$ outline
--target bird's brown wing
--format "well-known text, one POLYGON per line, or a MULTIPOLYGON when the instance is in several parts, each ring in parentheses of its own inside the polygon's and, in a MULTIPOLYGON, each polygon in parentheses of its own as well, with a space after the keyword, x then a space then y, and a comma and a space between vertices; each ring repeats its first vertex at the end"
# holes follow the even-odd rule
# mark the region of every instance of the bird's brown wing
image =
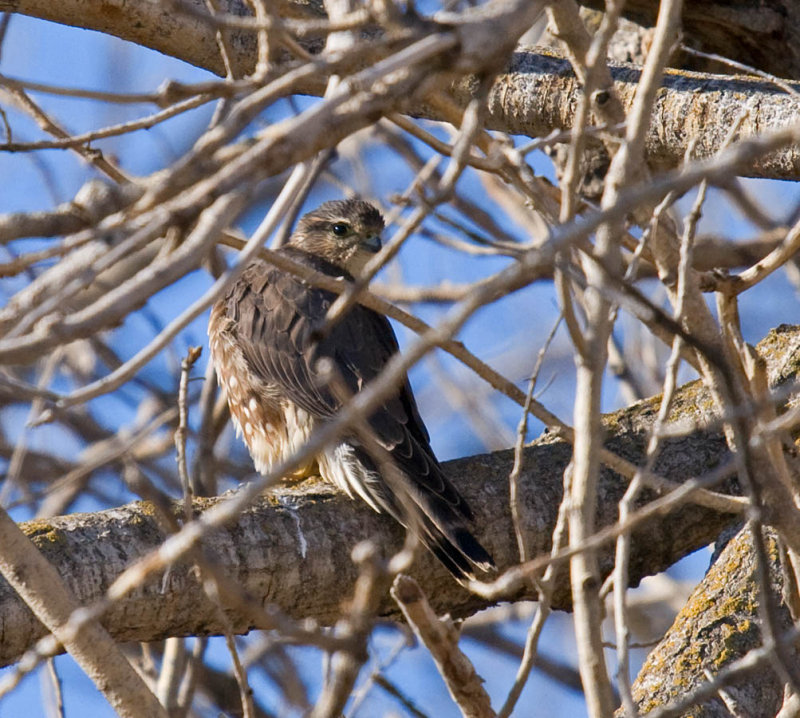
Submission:
MULTIPOLYGON (((236 341, 253 372, 263 381, 314 417, 324 419, 333 417, 343 403, 324 385, 317 367, 319 359, 328 358, 351 394, 355 394, 378 375, 398 349, 394 333, 386 317, 357 304, 328 331, 319 336, 326 314, 337 295, 309 285, 264 263, 259 263, 246 271, 227 297, 227 313, 235 322, 236 341)), ((426 541, 445 563, 450 544, 469 544, 458 549, 479 565, 491 565, 491 559, 463 526, 464 520, 473 518, 471 510, 443 473, 430 447, 428 435, 406 377, 396 392, 368 418, 369 426, 405 476, 409 498, 423 510, 434 536, 426 541), (454 538, 453 531, 462 531, 466 536, 454 538)), ((405 524, 408 518, 396 497, 384 483, 367 488, 377 503, 405 524)), ((288 250, 292 256, 328 274, 342 274, 323 261, 300 252, 288 250)), ((350 440, 360 458, 369 469, 379 474, 370 456, 355 440, 350 440)), ((457 565, 451 570, 464 574, 464 568, 457 565)))
MULTIPOLYGON (((311 287, 293 276, 275 269, 263 262, 250 267, 227 296, 227 314, 233 319, 237 343, 254 374, 311 415, 318 418, 332 418, 340 408, 342 403, 325 385, 316 366, 321 358, 329 358, 350 394, 354 394, 375 378, 398 349, 394 333, 386 317, 357 304, 346 316, 321 337, 314 336, 323 325, 326 314, 337 295, 311 287)), ((408 382, 405 378, 403 384, 368 420, 379 441, 393 454, 402 468, 413 476, 429 474, 432 458, 427 431, 421 419, 408 382)), ((317 269, 332 271, 329 265, 306 256, 302 259, 317 269)), ((438 486, 438 476, 429 489, 449 495, 448 486, 438 486)))

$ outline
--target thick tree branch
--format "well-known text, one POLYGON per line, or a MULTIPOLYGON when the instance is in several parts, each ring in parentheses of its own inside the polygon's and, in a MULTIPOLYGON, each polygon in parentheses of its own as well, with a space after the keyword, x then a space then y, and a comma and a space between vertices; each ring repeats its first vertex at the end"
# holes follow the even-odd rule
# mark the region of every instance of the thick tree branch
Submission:
POLYGON ((0 514, 0 534, 3 544, 3 552, 0 558, 0 572, 50 630, 59 642, 64 645, 122 718, 133 718, 144 715, 166 718, 166 713, 146 684, 105 630, 97 622, 90 622, 74 633, 68 629, 69 618, 79 607, 60 581, 54 566, 45 559, 26 538, 4 509, 0 514))
MULTIPOLYGON (((739 715, 775 715, 780 708, 783 697, 783 686, 770 660, 749 663, 745 658, 746 670, 736 670, 727 677, 723 669, 735 667, 737 661, 762 645, 764 637, 759 627, 758 604, 762 601, 756 576, 755 556, 749 532, 744 528, 723 550, 659 644, 649 655, 634 685, 634 694, 639 710, 645 714, 657 708, 665 708, 663 715, 685 715, 688 710, 697 718, 714 718, 732 715, 719 694, 736 703, 739 715), (718 676, 721 680, 716 690, 709 681, 718 676), (674 701, 678 705, 666 709, 674 701)), ((779 603, 779 628, 786 633, 792 626, 790 612, 781 599, 783 587, 776 536, 770 533, 768 540, 770 563, 770 587, 775 600, 779 603)), ((797 659, 796 650, 790 647, 795 663, 797 659)))
MULTIPOLYGON (((690 140, 697 141, 692 156, 706 159, 721 149, 729 129, 745 113, 740 132, 741 137, 792 124, 800 113, 800 101, 764 81, 688 72, 668 71, 654 109, 646 144, 647 160, 654 168, 675 168, 683 161, 690 140)), ((224 74, 212 24, 199 18, 205 6, 200 0, 192 0, 194 13, 182 13, 172 4, 136 0, 115 6, 112 14, 107 5, 89 0, 65 0, 56 4, 45 0, 0 0, 0 10, 19 12, 65 24, 98 30, 151 48, 219 74, 224 74)), ((567 61, 554 55, 527 50, 515 53, 490 92, 486 122, 489 128, 535 137, 546 135, 555 129, 571 128, 581 89, 567 61)), ((744 173, 750 176, 784 179, 800 179, 800 152, 791 147, 760 160, 744 173)), ((255 60, 255 34, 240 30, 233 32, 232 61, 237 74, 242 75, 252 71, 255 60)), ((462 43, 460 69, 471 62, 482 66, 483 34, 478 32, 479 20, 471 19, 469 29, 458 28, 462 43), (475 42, 470 42, 470 33, 475 33, 475 42)), ((615 88, 624 105, 629 108, 639 77, 639 69, 629 66, 611 66, 615 88)), ((316 4, 285 3, 281 8, 285 16, 319 16, 316 4)), ((476 83, 469 79, 453 87, 453 96, 461 107, 466 107, 476 83)), ((322 72, 302 84, 301 91, 321 96, 328 80, 322 72)), ((416 101, 406 108, 407 113, 439 120, 449 120, 430 107, 416 101)), ((240 16, 244 12, 238 0, 219 2, 221 9, 240 16)), ((378 60, 378 50, 364 37, 363 61, 378 60)), ((320 49, 321 42, 308 40, 310 50, 320 49)), ((780 58, 781 53, 769 44, 769 52, 780 58)), ((493 18, 485 18, 486 29, 491 29, 493 18)))
MULTIPOLYGON (((351 548, 359 541, 372 537, 386 554, 399 548, 404 534, 394 522, 316 482, 308 480, 296 487, 281 487, 246 511, 236 523, 205 538, 204 554, 249 595, 265 606, 274 606, 293 618, 312 618, 327 624, 339 616, 341 604, 350 594, 358 571, 349 558, 351 548)), ((89 604, 99 600, 115 577, 132 562, 159 547, 165 536, 150 503, 138 503, 92 514, 79 514, 23 524, 23 528, 55 566, 81 603, 89 604)), ((109 609, 103 623, 117 640, 156 640, 170 635, 211 634, 221 631, 218 608, 199 587, 192 566, 178 565, 140 587, 109 609)), ((509 513, 508 478, 514 458, 511 450, 448 462, 444 468, 475 509, 479 539, 489 548, 501 569, 517 563, 516 540, 509 513)), ((737 519, 693 504, 680 503, 669 514, 652 517, 634 532, 630 580, 660 571, 684 555, 714 540, 722 528, 737 519)), ((566 443, 546 434, 526 450, 524 467, 519 479, 521 512, 532 556, 546 553, 562 492, 562 474, 572 452, 566 443)), ((699 429, 667 443, 655 469, 677 483, 703 474, 726 460, 727 452, 723 435, 699 429)), ((428 595, 437 611, 465 617, 489 603, 463 590, 432 557, 421 551, 412 573, 428 595)), ((0 664, 14 661, 45 631, 7 584, 0 584, 0 664)), ((605 417, 608 448, 635 462, 642 459, 648 429, 658 408, 658 397, 605 417)), ((781 327, 759 345, 769 364, 773 387, 790 381, 800 363, 800 328, 781 327)), ((679 390, 671 418, 672 422, 707 423, 710 397, 696 381, 679 390)), ((615 473, 602 470, 597 524, 612 525, 626 485, 615 473)), ((238 605, 229 607, 227 619, 235 631, 271 627, 264 614, 254 615, 238 605)), ((553 607, 569 609, 569 585, 563 580, 554 591, 553 607)), ((613 564, 613 546, 607 542, 598 555, 605 574, 613 564)), ((387 595, 380 608, 381 615, 397 616, 397 610, 387 595)), ((195 511, 202 511, 223 499, 195 500, 195 511)))
MULTIPOLYGON (((796 0, 763 0, 757 3, 735 2, 728 0, 694 0, 684 5, 681 21, 687 44, 709 53, 715 53, 781 77, 800 79, 800 2, 796 0)), ((660 3, 656 0, 628 0, 622 13, 632 21, 645 26, 654 26, 660 3)), ((599 10, 605 9, 605 0, 578 0, 581 4, 599 10)))
MULTIPOLYGON (((689 142, 694 140, 693 158, 709 158, 723 148, 729 130, 743 116, 739 137, 762 133, 769 128, 784 127, 794 122, 800 109, 800 101, 765 82, 745 78, 686 72, 667 69, 653 108, 645 148, 647 161, 651 168, 664 170, 678 167, 684 161, 689 142)), ((487 122, 490 128, 533 137, 543 136, 554 130, 571 127, 581 89, 567 61, 557 56, 522 50, 514 54, 504 74, 499 75, 490 95, 487 122)), ((742 173, 748 176, 788 179, 800 179, 800 160, 794 147, 765 157, 742 173)), ((629 65, 610 65, 615 90, 627 109, 631 106, 641 72, 638 67, 629 65)), ((453 90, 460 105, 469 98, 469 84, 462 83, 453 90)))

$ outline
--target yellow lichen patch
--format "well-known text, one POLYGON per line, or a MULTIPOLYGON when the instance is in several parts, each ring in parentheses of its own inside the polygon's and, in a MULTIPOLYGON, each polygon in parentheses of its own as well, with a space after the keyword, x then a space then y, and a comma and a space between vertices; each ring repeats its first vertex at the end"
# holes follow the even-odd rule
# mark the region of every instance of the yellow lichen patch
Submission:
POLYGON ((137 506, 137 515, 140 516, 154 517, 157 513, 155 504, 150 501, 140 501, 137 506))
POLYGON ((790 358, 796 361, 800 361, 800 357, 792 355, 791 350, 797 339, 797 333, 794 326, 780 325, 770 331, 767 335, 758 345, 759 354, 765 358, 774 357, 783 360, 790 358))
POLYGON ((798 328, 790 325, 782 325, 770 331, 757 347, 759 355, 765 360, 772 369, 771 374, 778 370, 780 375, 772 379, 778 383, 788 378, 796 378, 800 372, 800 351, 798 351, 798 328))
POLYGON ((273 492, 267 492, 261 497, 271 506, 280 506, 280 495, 276 494, 273 492))
MULTIPOLYGON (((193 499, 193 507, 200 512, 205 511, 219 503, 221 499, 218 497, 199 497, 195 496, 193 499)), ((180 502, 176 502, 176 507, 182 511, 182 505, 180 502)))
POLYGON ((41 548, 48 544, 55 544, 62 543, 65 539, 65 533, 61 529, 54 527, 50 521, 46 519, 35 519, 20 524, 21 529, 29 539, 31 539, 37 547, 41 548))
MULTIPOLYGON (((759 625, 751 617, 757 614, 757 592, 752 576, 752 562, 747 555, 747 541, 732 544, 738 551, 728 550, 709 572, 701 589, 697 590, 678 615, 665 643, 648 657, 642 675, 653 676, 670 675, 669 693, 673 696, 692 688, 706 667, 715 673, 741 656, 746 647, 752 644, 759 625), (729 582, 742 573, 750 579, 744 583, 745 589, 733 595, 729 595, 729 582)), ((635 695, 642 713, 663 704, 664 696, 651 679, 635 686, 635 695)), ((768 551, 778 550, 773 541, 768 541, 768 551)))
POLYGON ((672 405, 668 421, 671 423, 689 420, 693 421, 706 417, 714 411, 714 402, 712 397, 700 380, 696 380, 686 385, 678 392, 672 405))
POLYGON ((302 484, 304 488, 312 488, 316 486, 329 487, 330 483, 326 481, 317 473, 308 476, 304 479, 302 484))
POLYGON ((136 527, 151 523, 154 516, 156 516, 156 510, 154 504, 148 501, 142 501, 137 504, 137 510, 132 512, 129 519, 129 525, 136 527))
POLYGON ((746 619, 735 625, 728 623, 721 624, 719 631, 722 646, 713 657, 713 664, 716 670, 720 669, 730 662, 740 657, 742 653, 741 647, 748 633, 756 628, 750 620, 746 619))
POLYGON ((777 541, 774 535, 766 536, 765 547, 769 561, 775 565, 781 560, 780 553, 780 549, 777 541))

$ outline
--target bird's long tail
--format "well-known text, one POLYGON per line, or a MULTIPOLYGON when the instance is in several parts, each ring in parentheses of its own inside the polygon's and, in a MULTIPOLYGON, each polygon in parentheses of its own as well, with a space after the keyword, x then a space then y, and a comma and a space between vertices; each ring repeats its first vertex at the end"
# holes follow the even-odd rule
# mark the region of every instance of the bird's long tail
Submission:
POLYGON ((437 473, 436 482, 448 490, 443 494, 437 493, 418 481, 413 480, 396 467, 385 467, 380 472, 363 448, 344 443, 338 445, 323 460, 327 466, 322 471, 350 495, 359 497, 374 509, 386 513, 413 532, 459 581, 477 578, 475 570, 486 573, 496 568, 492 557, 471 532, 472 512, 466 502, 450 484, 437 464, 431 466, 437 473))
POLYGON ((476 569, 485 574, 495 569, 493 558, 473 534, 469 526, 473 514, 462 498, 459 507, 464 509, 464 515, 459 515, 453 507, 441 503, 436 496, 417 496, 413 497, 417 509, 411 517, 395 518, 415 532, 423 543, 457 579, 477 579, 476 569))

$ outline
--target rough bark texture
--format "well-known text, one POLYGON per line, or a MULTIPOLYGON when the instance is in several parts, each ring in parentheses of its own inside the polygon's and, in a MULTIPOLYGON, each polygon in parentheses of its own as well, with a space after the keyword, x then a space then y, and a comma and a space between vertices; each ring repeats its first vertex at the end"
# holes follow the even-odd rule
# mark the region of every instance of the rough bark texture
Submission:
MULTIPOLYGON (((233 524, 208 536, 203 545, 206 556, 224 568, 232 580, 263 605, 274 605, 292 617, 334 622, 352 589, 356 571, 348 555, 354 544, 371 537, 388 553, 400 547, 404 533, 394 522, 314 481, 307 481, 295 487, 282 487, 250 508, 233 524)), ((22 528, 55 565, 82 604, 96 601, 125 566, 158 547, 165 536, 149 503, 138 503, 107 511, 28 522, 22 528)), ((155 640, 171 635, 213 634, 222 630, 215 607, 200 588, 190 566, 182 564, 153 579, 111 608, 103 622, 117 640, 155 640)), ((513 460, 512 451, 502 451, 448 462, 444 468, 476 511, 478 535, 502 569, 517 562, 516 545, 508 509, 508 477, 513 460)), ((667 567, 681 557, 714 540, 735 518, 690 503, 649 521, 635 533, 630 572, 633 582, 667 567)), ((562 474, 571 454, 569 445, 546 434, 527 449, 520 483, 523 521, 532 556, 547 552, 562 491, 562 474)), ((725 458, 728 452, 721 434, 698 430, 667 443, 656 468, 675 482, 707 472, 725 458)), ((488 604, 462 589, 430 555, 421 551, 412 573, 430 598, 435 610, 465 617, 488 604)), ((12 662, 44 632, 42 627, 6 583, 0 583, 0 664, 12 662)), ((657 413, 659 396, 605 417, 609 448, 634 462, 641 459, 647 431, 657 413)), ((778 386, 794 377, 800 364, 800 327, 780 327, 758 346, 770 366, 771 383, 778 386)), ((698 381, 682 387, 677 396, 671 420, 705 422, 713 402, 698 381)), ((626 484, 618 475, 603 469, 597 513, 599 526, 614 522, 626 484)), ((267 627, 263 621, 231 607, 227 618, 237 633, 253 627, 267 627)), ((569 609, 569 585, 562 581, 554 594, 554 607, 569 609)), ((613 546, 606 545, 600 555, 604 573, 612 567, 613 546)), ((397 607, 386 597, 380 610, 383 616, 397 616, 397 607)), ((220 499, 196 500, 195 511, 201 511, 220 499)))
MULTIPOLYGON (((663 170, 675 168, 683 161, 690 141, 696 140, 693 158, 709 158, 720 150, 731 128, 743 117, 739 137, 763 133, 768 129, 792 125, 800 111, 798 100, 767 84, 741 77, 727 77, 673 70, 667 70, 655 104, 646 143, 647 162, 652 169, 663 170)), ((567 61, 557 56, 526 51, 515 53, 506 73, 499 75, 490 93, 487 123, 491 128, 533 137, 545 135, 554 129, 570 127, 581 89, 567 61)), ((765 157, 743 175, 790 179, 800 179, 800 152, 792 150, 765 157)), ((631 106, 641 70, 634 65, 611 65, 615 89, 627 110, 631 106)), ((461 104, 469 99, 469 83, 461 83, 454 91, 461 104)))
MULTIPOLYGON (((762 644, 758 613, 759 593, 753 548, 749 532, 741 532, 726 546, 680 613, 664 638, 649 655, 633 687, 634 694, 639 710, 645 713, 685 695, 694 688, 708 682, 705 670, 714 676, 722 669, 762 644)), ((783 698, 783 685, 768 660, 725 687, 727 695, 734 700, 741 716, 774 716, 780 708, 783 698)), ((792 623, 788 608, 781 601, 782 578, 780 573, 777 543, 774 535, 768 534, 767 545, 770 561, 770 588, 779 606, 776 617, 779 636, 790 628, 792 623)), ((697 718, 721 718, 732 715, 721 699, 716 696, 682 713, 697 718)), ((790 654, 797 664, 796 650, 790 654)))
MULTIPOLYGON (((275 605, 294 618, 311 618, 330 624, 339 616, 342 602, 349 597, 357 572, 348 555, 357 542, 371 537, 387 552, 400 549, 404 533, 393 521, 313 480, 292 488, 282 488, 244 513, 235 524, 208 537, 204 544, 206 556, 225 568, 227 575, 261 603, 275 605)), ((135 503, 117 509, 25 523, 22 527, 54 564, 82 603, 99 599, 110 583, 130 563, 158 547, 165 536, 149 503, 135 503)), ((188 565, 182 564, 155 578, 111 609, 103 623, 118 640, 155 640, 171 635, 217 633, 221 629, 214 605, 204 595, 188 565)), ((488 548, 501 568, 515 563, 515 541, 508 512, 507 478, 514 460, 510 450, 448 462, 445 469, 476 510, 479 540, 488 548)), ((561 494, 561 475, 572 453, 569 445, 546 437, 528 450, 522 483, 523 513, 533 556, 547 550, 561 494)), ((664 569, 680 557, 712 541, 732 517, 690 505, 670 514, 668 521, 651 521, 645 530, 646 539, 633 556, 631 574, 637 578, 664 569)), ((486 606, 486 602, 460 588, 438 563, 421 551, 412 574, 430 597, 435 610, 465 617, 486 606)), ((13 662, 44 630, 5 583, 0 583, 0 663, 13 662)), ((675 479, 700 472, 726 455, 722 437, 698 434, 674 444, 665 459, 675 479)), ((605 525, 613 520, 626 483, 610 471, 604 471, 599 513, 605 525)), ((611 446, 634 460, 645 439, 622 425, 611 446)), ((237 632, 265 626, 234 610, 228 617, 237 632)), ((569 608, 569 585, 560 585, 553 603, 560 608, 569 608)), ((387 597, 380 612, 395 617, 397 608, 387 597)), ((194 509, 201 511, 220 499, 196 500, 194 509)), ((611 569, 611 548, 604 553, 604 569, 611 569)), ((639 425, 647 419, 629 421, 639 425)))
MULTIPOLYGON (((796 0, 747 0, 743 2, 732 2, 728 0, 693 0, 683 4, 682 27, 686 43, 705 52, 719 54, 784 78, 800 79, 800 2, 796 0)), ((643 26, 653 26, 658 12, 659 0, 627 0, 623 13, 630 20, 643 26)), ((577 0, 583 5, 599 10, 605 7, 605 0, 577 0)))

